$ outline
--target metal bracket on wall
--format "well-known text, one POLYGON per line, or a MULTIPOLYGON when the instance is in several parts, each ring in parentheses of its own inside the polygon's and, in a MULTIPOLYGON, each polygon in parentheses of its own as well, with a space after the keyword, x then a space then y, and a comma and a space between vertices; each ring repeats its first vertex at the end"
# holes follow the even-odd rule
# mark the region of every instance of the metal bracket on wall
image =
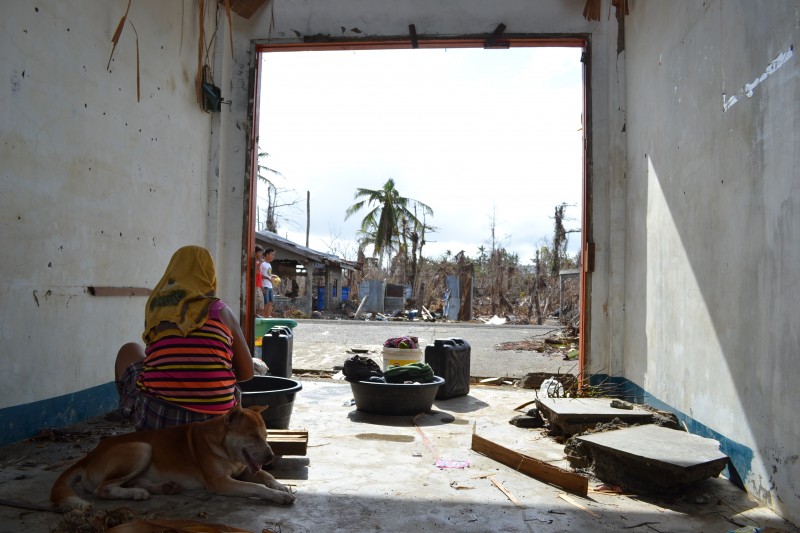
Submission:
POLYGON ((415 24, 410 24, 409 27, 409 33, 411 40, 413 49, 417 49, 419 48, 419 44, 418 37, 416 31, 415 24))
POLYGON ((500 23, 488 38, 484 41, 484 49, 505 49, 510 48, 510 42, 506 40, 500 40, 500 38, 506 29, 506 25, 504 23, 500 23))
POLYGON ((149 296, 152 292, 150 288, 136 287, 110 287, 88 286, 87 289, 90 294, 94 296, 149 296))

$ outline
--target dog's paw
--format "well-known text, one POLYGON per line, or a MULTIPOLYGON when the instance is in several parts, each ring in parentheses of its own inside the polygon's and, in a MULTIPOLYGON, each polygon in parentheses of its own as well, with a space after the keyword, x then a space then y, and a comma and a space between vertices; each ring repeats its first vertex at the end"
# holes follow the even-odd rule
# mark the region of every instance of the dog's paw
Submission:
POLYGON ((278 495, 276 499, 278 503, 285 505, 289 505, 294 503, 296 499, 295 496, 288 492, 278 492, 278 495))
POLYGON ((113 485, 109 484, 98 487, 95 491, 95 494, 99 497, 105 499, 121 499, 144 500, 149 499, 151 494, 145 488, 129 487, 121 487, 117 485, 113 485))
POLYGON ((145 500, 149 499, 151 495, 149 491, 141 488, 130 488, 127 497, 136 501, 145 500))
POLYGON ((178 494, 182 492, 182 487, 178 483, 170 481, 171 482, 166 482, 161 485, 162 494, 171 495, 178 494))
POLYGON ((291 489, 287 486, 280 483, 276 481, 273 481, 267 485, 268 487, 273 489, 291 494, 293 494, 292 493, 291 489))
POLYGON ((89 502, 77 496, 74 496, 69 498, 64 502, 61 505, 57 506, 58 509, 65 512, 72 510, 80 511, 89 510, 93 507, 89 502))

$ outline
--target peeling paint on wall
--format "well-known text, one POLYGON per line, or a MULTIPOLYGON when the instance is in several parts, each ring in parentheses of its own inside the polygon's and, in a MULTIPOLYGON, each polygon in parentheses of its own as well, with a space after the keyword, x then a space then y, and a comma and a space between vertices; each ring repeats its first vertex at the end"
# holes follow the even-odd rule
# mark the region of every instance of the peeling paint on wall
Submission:
POLYGON ((727 111, 736 104, 742 95, 746 96, 749 98, 753 96, 753 91, 757 86, 763 82, 785 64, 793 55, 793 44, 787 51, 780 54, 768 65, 765 71, 761 76, 746 84, 738 91, 729 97, 723 92, 723 112, 727 111))

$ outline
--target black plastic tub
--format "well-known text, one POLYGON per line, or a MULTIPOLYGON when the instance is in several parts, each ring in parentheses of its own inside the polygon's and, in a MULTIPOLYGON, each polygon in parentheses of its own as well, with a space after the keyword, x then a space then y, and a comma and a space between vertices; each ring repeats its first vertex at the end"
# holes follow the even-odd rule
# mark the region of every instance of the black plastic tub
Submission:
POLYGON ((254 376, 251 380, 239 384, 242 391, 242 404, 244 408, 253 405, 263 405, 269 407, 261 413, 267 427, 273 429, 288 429, 295 396, 302 388, 302 384, 292 379, 273 376, 254 376))
POLYGON ((384 415, 415 415, 419 413, 430 411, 439 387, 446 381, 438 376, 434 376, 434 381, 430 383, 418 384, 399 384, 377 383, 368 381, 350 382, 357 410, 371 414, 384 415))

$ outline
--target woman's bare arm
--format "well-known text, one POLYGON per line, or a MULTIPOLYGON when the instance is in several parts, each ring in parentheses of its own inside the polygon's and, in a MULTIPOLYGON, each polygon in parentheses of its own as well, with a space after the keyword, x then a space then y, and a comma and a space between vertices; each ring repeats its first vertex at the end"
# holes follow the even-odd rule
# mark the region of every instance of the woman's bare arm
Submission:
POLYGON ((235 374, 239 382, 250 380, 253 376, 254 372, 252 356, 245 340, 241 329, 231 309, 226 305, 220 312, 220 316, 224 324, 230 329, 233 339, 233 346, 232 344, 233 356, 232 363, 235 374))

